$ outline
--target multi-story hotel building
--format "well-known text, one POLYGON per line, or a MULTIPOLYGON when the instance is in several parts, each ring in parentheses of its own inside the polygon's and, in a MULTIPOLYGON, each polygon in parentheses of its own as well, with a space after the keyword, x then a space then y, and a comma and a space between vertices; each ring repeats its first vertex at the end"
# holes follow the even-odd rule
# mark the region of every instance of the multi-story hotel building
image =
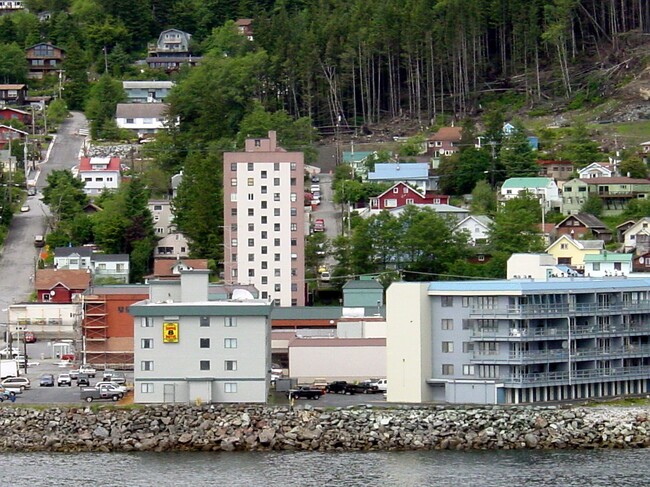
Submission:
POLYGON ((228 152, 224 154, 224 266, 226 283, 252 284, 259 290, 261 299, 271 299, 276 306, 303 306, 305 302, 304 252, 304 157, 302 152, 288 152, 277 145, 275 131, 269 131, 268 138, 246 139, 244 152, 228 152))
POLYGON ((387 353, 388 401, 421 402, 437 401, 453 403, 510 404, 595 398, 648 393, 650 380, 650 280, 641 278, 552 278, 544 281, 519 280, 412 283, 397 282, 391 285, 387 293, 387 353))

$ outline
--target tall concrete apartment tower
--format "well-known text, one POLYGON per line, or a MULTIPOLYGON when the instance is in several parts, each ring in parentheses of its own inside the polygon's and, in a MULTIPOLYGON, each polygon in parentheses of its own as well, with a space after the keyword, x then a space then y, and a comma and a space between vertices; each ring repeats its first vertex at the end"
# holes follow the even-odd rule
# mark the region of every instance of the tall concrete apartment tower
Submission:
POLYGON ((224 263, 226 283, 252 284, 259 290, 261 299, 273 299, 275 306, 305 306, 304 251, 304 156, 302 152, 288 152, 277 145, 276 131, 269 131, 268 138, 246 139, 244 152, 228 152, 224 154, 224 263))

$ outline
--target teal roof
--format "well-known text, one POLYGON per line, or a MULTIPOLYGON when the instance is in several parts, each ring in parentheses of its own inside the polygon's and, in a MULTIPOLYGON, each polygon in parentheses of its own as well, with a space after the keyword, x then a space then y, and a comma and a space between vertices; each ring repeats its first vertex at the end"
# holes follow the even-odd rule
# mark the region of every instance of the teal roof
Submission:
POLYGON ((591 262, 601 263, 610 262, 624 262, 628 263, 632 261, 633 254, 624 254, 608 252, 598 254, 589 254, 584 256, 584 263, 591 262))
POLYGON ((548 187, 552 180, 551 178, 543 177, 520 177, 516 178, 510 178, 506 180, 503 184, 502 188, 544 188, 548 187))
POLYGON ((355 152, 351 152, 343 151, 343 163, 357 162, 361 162, 367 158, 375 152, 367 151, 355 152))
POLYGON ((383 287, 380 283, 373 279, 369 279, 367 280, 350 280, 344 284, 343 289, 366 289, 370 290, 375 289, 383 289, 383 287))

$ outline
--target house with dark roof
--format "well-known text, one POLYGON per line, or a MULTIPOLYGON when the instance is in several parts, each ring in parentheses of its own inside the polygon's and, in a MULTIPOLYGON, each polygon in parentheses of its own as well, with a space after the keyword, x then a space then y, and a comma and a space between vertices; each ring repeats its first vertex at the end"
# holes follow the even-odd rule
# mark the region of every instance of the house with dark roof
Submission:
POLYGON ((91 268, 91 260, 93 252, 91 247, 81 246, 83 247, 58 247, 54 249, 54 268, 62 270, 83 270, 91 268))
POLYGON ((245 36, 249 41, 253 41, 253 19, 247 18, 241 18, 234 21, 240 34, 245 36))
POLYGON ((118 127, 129 130, 135 133, 138 137, 142 137, 148 134, 154 134, 165 128, 169 105, 164 103, 118 103, 116 111, 116 123, 118 127))
POLYGON ((423 191, 414 188, 403 182, 397 182, 390 188, 376 197, 370 198, 369 207, 372 210, 382 210, 395 208, 410 204, 414 205, 435 204, 449 204, 449 196, 438 194, 432 191, 423 191))
POLYGON ((150 68, 155 69, 163 69, 169 72, 178 70, 182 65, 196 66, 203 58, 191 55, 191 39, 192 35, 177 29, 168 29, 160 33, 159 37, 156 43, 149 44, 148 49, 148 56, 146 61, 150 68))
POLYGON ((578 240, 591 238, 604 241, 606 243, 612 240, 613 236, 611 231, 603 221, 593 215, 585 213, 579 213, 569 216, 564 219, 555 226, 557 236, 568 235, 578 240))
POLYGON ((29 65, 28 78, 41 79, 46 75, 55 73, 62 68, 62 63, 65 57, 65 52, 62 48, 55 46, 48 42, 42 42, 26 48, 26 58, 29 65))
POLYGON ((426 153, 431 156, 432 156, 435 162, 439 163, 440 158, 444 156, 450 156, 460 151, 460 147, 459 145, 462 138, 462 127, 441 127, 438 131, 427 138, 426 143, 426 153))
POLYGON ((623 212, 629 202, 635 199, 645 199, 650 198, 650 180, 644 179, 613 176, 609 177, 596 177, 584 179, 574 179, 564 183, 562 198, 562 214, 574 214, 580 212, 582 206, 590 196, 598 197, 602 203, 602 216, 616 216, 623 212))
MULTIPOLYGON (((27 96, 27 86, 24 84, 0 84, 0 101, 6 104, 10 104, 23 105, 27 96)), ((8 119, 4 115, 3 118, 8 119)), ((26 114, 28 112, 21 112, 26 114)))
POLYGON ((76 296, 80 295, 87 290, 91 283, 91 273, 85 270, 37 269, 35 276, 35 289, 37 293, 37 301, 42 302, 72 303, 76 296))
POLYGON ((625 232, 623 232, 623 251, 628 252, 635 251, 635 253, 642 254, 650 250, 648 244, 650 241, 650 217, 643 217, 629 226, 625 232))

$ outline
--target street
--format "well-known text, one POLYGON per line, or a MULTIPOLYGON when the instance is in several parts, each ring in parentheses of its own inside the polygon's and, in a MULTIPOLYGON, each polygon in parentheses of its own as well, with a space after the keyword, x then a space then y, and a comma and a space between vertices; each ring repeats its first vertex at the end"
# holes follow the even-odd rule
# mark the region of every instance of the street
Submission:
MULTIPOLYGON (((14 216, 0 256, 0 288, 0 310, 4 313, 0 317, 0 322, 6 321, 8 306, 14 303, 27 301, 33 290, 33 278, 36 267, 38 251, 33 244, 34 235, 43 235, 46 231, 48 210, 39 198, 40 194, 26 198, 26 202, 30 209, 28 212, 18 212, 14 216)), ((68 118, 61 126, 47 161, 38 165, 36 174, 29 177, 38 178, 37 187, 39 191, 46 186, 46 177, 52 170, 68 169, 77 164, 79 154, 84 138, 76 135, 78 130, 87 126, 85 115, 74 111, 72 117, 68 118)))

